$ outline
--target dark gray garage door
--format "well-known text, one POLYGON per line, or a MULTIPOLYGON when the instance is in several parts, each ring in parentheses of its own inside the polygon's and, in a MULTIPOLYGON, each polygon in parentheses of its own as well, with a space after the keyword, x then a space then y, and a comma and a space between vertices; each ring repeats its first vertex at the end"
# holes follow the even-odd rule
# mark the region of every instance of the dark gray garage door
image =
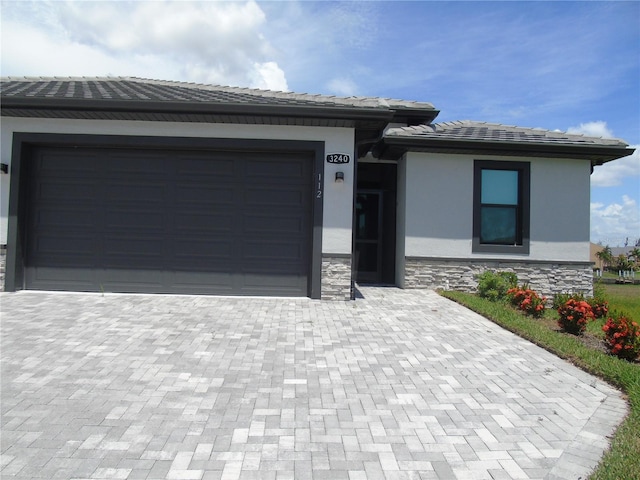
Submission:
POLYGON ((34 150, 29 172, 25 282, 27 288, 60 290, 265 295, 308 295, 311 249, 312 215, 311 179, 313 164, 313 154, 224 151, 190 151, 41 147, 34 150))

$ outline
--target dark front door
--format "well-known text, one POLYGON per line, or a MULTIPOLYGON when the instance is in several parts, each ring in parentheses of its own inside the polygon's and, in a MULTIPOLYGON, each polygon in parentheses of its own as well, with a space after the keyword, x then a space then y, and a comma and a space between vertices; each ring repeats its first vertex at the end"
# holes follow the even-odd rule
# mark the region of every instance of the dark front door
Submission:
POLYGON ((357 165, 357 189, 354 215, 355 219, 354 232, 356 281, 363 283, 395 284, 396 234, 397 165, 390 163, 370 163, 362 162, 357 165))
POLYGON ((355 242, 357 269, 357 281, 368 283, 379 283, 381 279, 382 229, 382 203, 383 193, 379 191, 363 191, 357 193, 356 202, 356 209, 355 242))

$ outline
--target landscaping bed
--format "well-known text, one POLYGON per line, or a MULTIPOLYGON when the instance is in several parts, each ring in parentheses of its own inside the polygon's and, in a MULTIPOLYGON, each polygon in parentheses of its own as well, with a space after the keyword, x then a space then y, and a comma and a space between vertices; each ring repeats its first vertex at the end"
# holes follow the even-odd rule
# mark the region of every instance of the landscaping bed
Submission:
MULTIPOLYGON (((605 343, 605 334, 602 327, 607 323, 608 317, 587 321, 585 329, 582 334, 576 335, 564 332, 558 325, 559 316, 556 310, 547 309, 542 313, 536 311, 536 316, 527 315, 510 304, 505 290, 503 299, 498 295, 492 300, 473 294, 458 292, 441 292, 441 294, 473 310, 518 335, 569 361, 584 370, 605 380, 626 393, 631 411, 614 435, 611 446, 590 478, 594 480, 607 480, 638 479, 640 470, 640 362, 637 357, 630 361, 611 355, 605 343)), ((640 321, 640 285, 599 285, 597 291, 607 299, 609 312, 623 311, 626 316, 640 321)))

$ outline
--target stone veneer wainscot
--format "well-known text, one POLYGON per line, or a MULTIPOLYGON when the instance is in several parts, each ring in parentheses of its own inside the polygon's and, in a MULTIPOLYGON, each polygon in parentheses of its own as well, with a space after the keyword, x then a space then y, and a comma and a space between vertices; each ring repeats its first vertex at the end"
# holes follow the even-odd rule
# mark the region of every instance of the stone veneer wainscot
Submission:
POLYGON ((591 262, 514 261, 510 260, 458 259, 440 259, 416 257, 406 257, 405 262, 404 288, 425 288, 455 290, 475 292, 477 288, 476 276, 488 270, 495 271, 509 271, 517 274, 519 284, 528 283, 531 288, 542 295, 551 297, 559 293, 582 293, 589 296, 593 294, 593 271, 591 262))
POLYGON ((4 289, 5 280, 6 262, 6 256, 7 250, 6 245, 0 245, 0 292, 5 290, 4 289))
POLYGON ((323 254, 322 263, 322 271, 321 296, 322 300, 351 300, 351 255, 327 254, 323 254))

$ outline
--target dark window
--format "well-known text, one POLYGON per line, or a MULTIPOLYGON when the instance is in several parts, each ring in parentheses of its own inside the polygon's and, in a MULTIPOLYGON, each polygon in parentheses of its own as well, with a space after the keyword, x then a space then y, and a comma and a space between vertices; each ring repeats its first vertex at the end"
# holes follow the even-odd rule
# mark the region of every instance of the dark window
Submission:
POLYGON ((530 165, 524 162, 484 161, 474 161, 474 195, 473 252, 513 253, 529 253, 529 199, 530 165))

